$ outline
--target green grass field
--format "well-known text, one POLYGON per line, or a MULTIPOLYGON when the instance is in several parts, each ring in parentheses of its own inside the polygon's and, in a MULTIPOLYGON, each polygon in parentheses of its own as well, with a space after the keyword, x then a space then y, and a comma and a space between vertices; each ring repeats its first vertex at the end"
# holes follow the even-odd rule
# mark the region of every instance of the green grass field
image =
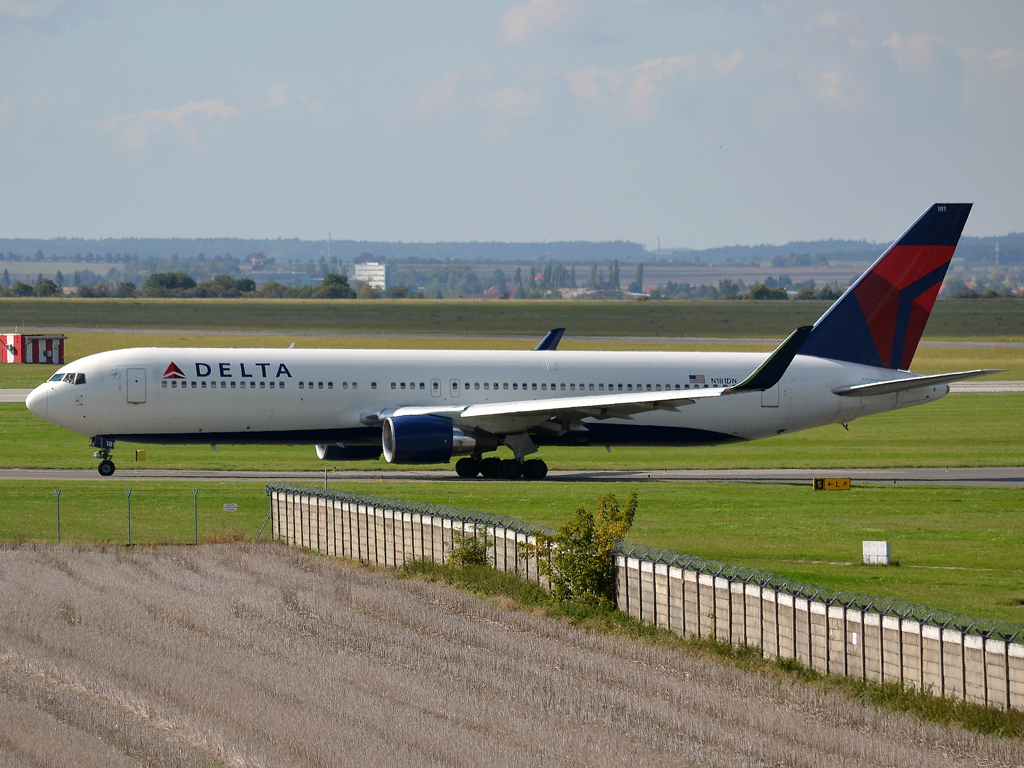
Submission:
MULTIPOLYGON (((371 483, 344 483, 345 490, 430 502, 509 515, 538 524, 555 525, 569 517, 576 505, 591 505, 600 494, 611 491, 623 497, 634 489, 640 493, 640 509, 627 540, 777 573, 825 587, 898 598, 978 617, 1024 622, 1024 570, 1019 555, 1024 542, 1024 489, 862 486, 847 493, 816 493, 806 486, 693 483, 658 484, 552 483, 412 483, 386 481, 371 483), (870 567, 859 564, 862 539, 890 539, 898 566, 870 567)), ((109 482, 8 482, 0 490, 0 541, 56 541, 55 487, 61 486, 62 541, 126 543, 127 535, 126 488, 132 487, 132 534, 134 543, 189 542, 193 536, 193 496, 187 482, 136 482, 116 478, 109 482)), ((199 483, 199 541, 254 537, 267 516, 268 504, 262 482, 199 483), (238 503, 238 512, 223 512, 224 503, 238 503)))
MULTIPOLYGON (((254 330, 392 333, 523 334, 541 335, 552 327, 565 326, 571 335, 675 337, 783 338, 797 326, 815 321, 828 307, 830 302, 760 302, 500 301, 496 302, 403 300, 358 301, 111 299, 63 299, 0 299, 0 327, 102 327, 146 329, 254 330)), ((928 325, 928 338, 1024 340, 1024 301, 1009 299, 937 302, 928 325)))
MULTIPOLYGON (((609 455, 603 447, 543 448, 539 455, 554 469, 683 469, 962 466, 1024 466, 1024 446, 1019 427, 1024 405, 1024 394, 997 395, 950 395, 935 403, 853 421, 846 432, 839 424, 742 444, 694 448, 614 448, 609 455)), ((215 453, 209 446, 168 446, 119 443, 113 458, 121 469, 131 468, 135 448, 147 449, 146 469, 241 469, 322 470, 325 464, 317 459, 313 447, 219 446, 215 453)), ((20 403, 0 404, 0 468, 94 468, 97 464, 84 436, 56 427, 34 416, 20 403)), ((397 468, 383 461, 337 464, 338 469, 370 469, 384 472, 397 468)))

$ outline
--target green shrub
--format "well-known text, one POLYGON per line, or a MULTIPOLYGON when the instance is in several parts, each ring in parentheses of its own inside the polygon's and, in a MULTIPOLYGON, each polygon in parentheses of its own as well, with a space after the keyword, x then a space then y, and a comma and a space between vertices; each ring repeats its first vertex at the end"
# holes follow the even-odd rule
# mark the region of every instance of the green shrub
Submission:
POLYGON ((553 596, 560 600, 570 600, 589 605, 612 606, 616 605, 616 574, 613 553, 615 546, 623 540, 633 522, 638 502, 637 492, 632 492, 621 508, 614 494, 608 493, 599 498, 597 515, 582 507, 577 508, 572 519, 562 524, 553 536, 540 534, 530 554, 538 557, 538 569, 549 581, 553 596), (543 556, 550 551, 550 558, 543 556))
POLYGON ((480 527, 474 526, 473 533, 458 533, 454 534, 453 548, 445 560, 446 565, 456 568, 464 568, 468 566, 490 566, 490 561, 488 554, 488 549, 492 542, 483 528, 482 536, 480 527))

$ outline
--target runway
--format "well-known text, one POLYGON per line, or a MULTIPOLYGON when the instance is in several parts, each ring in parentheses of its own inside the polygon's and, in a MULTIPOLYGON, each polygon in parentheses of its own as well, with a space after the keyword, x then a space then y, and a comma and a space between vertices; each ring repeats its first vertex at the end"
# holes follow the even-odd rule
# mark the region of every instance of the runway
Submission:
MULTIPOLYGON (((978 467, 972 468, 936 467, 932 468, 754 469, 720 470, 551 470, 544 482, 604 482, 611 483, 674 482, 762 483, 810 485, 814 477, 850 477, 853 484, 890 485, 950 485, 1024 488, 1024 467, 978 467)), ((114 483, 150 481, 177 481, 200 482, 229 481, 279 482, 322 486, 326 478, 323 470, 305 472, 119 469, 112 478, 102 478, 95 469, 0 469, 0 481, 39 480, 54 482, 79 481, 104 481, 114 483)), ((480 477, 470 480, 459 479, 452 470, 327 471, 326 479, 329 487, 343 488, 346 482, 373 482, 377 481, 491 483, 528 482, 522 481, 488 480, 480 477)))

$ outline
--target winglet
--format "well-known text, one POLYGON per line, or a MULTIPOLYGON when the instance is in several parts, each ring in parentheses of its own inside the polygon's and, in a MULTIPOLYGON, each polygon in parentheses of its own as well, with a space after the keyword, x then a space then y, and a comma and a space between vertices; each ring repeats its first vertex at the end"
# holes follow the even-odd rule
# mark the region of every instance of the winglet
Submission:
POLYGON ((565 331, 565 328, 556 328, 549 331, 545 337, 535 349, 535 351, 555 351, 565 331))
POLYGON ((814 326, 801 326, 794 331, 756 370, 741 383, 733 387, 727 388, 723 394, 766 390, 778 383, 801 348, 814 326))

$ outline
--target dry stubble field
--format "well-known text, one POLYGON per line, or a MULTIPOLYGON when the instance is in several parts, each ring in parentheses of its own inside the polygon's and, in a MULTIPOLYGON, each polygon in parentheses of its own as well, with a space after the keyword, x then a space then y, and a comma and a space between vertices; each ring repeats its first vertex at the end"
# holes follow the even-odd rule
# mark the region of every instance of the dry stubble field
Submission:
POLYGON ((349 563, 319 558, 275 545, 215 545, 152 549, 22 547, 0 551, 0 766, 275 765, 633 765, 938 766, 1021 765, 1024 745, 945 728, 863 706, 846 698, 634 642, 589 633, 433 583, 396 578, 349 563))

